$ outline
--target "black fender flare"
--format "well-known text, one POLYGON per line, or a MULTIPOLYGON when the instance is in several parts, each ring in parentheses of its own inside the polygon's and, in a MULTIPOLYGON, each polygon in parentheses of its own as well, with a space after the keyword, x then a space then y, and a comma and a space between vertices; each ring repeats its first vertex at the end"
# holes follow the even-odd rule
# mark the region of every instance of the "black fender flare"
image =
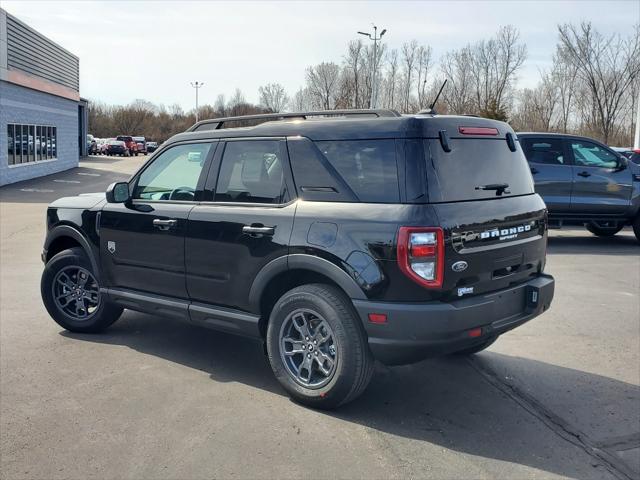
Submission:
POLYGON ((68 237, 78 242, 85 252, 89 259, 94 273, 97 277, 98 281, 100 281, 100 272, 99 265, 89 242, 85 236, 77 229, 69 225, 58 225, 50 230, 47 235, 45 240, 44 247, 45 251, 48 251, 52 243, 57 239, 61 237, 68 237))
POLYGON ((352 277, 344 270, 335 264, 323 258, 311 255, 303 254, 292 254, 279 257, 271 261, 260 270, 256 276, 251 286, 249 294, 249 302, 254 312, 259 312, 261 296, 269 283, 275 276, 288 270, 293 270, 300 269, 312 271, 323 275, 329 278, 334 282, 353 300, 366 300, 367 298, 364 292, 352 277))

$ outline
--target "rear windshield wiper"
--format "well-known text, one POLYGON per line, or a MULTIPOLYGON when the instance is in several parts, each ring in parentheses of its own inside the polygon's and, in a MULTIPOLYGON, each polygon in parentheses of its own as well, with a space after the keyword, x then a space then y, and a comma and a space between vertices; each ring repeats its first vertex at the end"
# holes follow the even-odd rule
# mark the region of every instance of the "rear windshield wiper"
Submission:
POLYGON ((509 190, 509 184, 505 183, 501 183, 499 184, 490 184, 478 186, 475 187, 475 190, 483 190, 487 191, 494 190, 496 191, 496 196, 500 196, 505 193, 507 194, 511 193, 509 190))

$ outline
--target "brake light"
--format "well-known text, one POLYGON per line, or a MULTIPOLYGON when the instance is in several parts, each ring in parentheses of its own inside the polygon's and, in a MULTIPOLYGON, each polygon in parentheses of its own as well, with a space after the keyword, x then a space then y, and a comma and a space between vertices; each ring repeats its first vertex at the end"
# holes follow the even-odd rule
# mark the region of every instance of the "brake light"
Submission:
POLYGON ((469 127, 459 126, 458 130, 460 134, 467 135, 479 135, 496 136, 499 134, 498 129, 489 127, 469 127))
POLYGON ((443 285, 444 262, 444 239, 443 230, 438 227, 400 227, 397 242, 397 261, 402 272, 417 283, 428 288, 439 288, 443 285))

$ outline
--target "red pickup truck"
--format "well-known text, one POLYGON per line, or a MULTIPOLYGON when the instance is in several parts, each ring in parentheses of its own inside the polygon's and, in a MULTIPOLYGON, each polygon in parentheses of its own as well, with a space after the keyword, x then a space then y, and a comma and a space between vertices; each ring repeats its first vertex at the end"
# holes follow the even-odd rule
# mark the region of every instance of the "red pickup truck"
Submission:
POLYGON ((138 145, 136 141, 134 140, 132 136, 117 136, 116 140, 125 142, 127 150, 129 155, 138 155, 138 145))

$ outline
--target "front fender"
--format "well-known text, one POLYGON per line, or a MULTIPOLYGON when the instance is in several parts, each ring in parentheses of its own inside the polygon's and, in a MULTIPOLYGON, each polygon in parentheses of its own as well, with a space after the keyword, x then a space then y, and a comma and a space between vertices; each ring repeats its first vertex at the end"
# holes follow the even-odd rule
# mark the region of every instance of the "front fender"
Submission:
POLYGON ((57 240, 64 237, 70 238, 77 242, 82 247, 90 261, 92 269, 98 280, 100 275, 99 264, 88 240, 79 230, 69 225, 59 225, 52 228, 47 234, 44 245, 43 261, 46 261, 46 253, 54 243, 57 240))

